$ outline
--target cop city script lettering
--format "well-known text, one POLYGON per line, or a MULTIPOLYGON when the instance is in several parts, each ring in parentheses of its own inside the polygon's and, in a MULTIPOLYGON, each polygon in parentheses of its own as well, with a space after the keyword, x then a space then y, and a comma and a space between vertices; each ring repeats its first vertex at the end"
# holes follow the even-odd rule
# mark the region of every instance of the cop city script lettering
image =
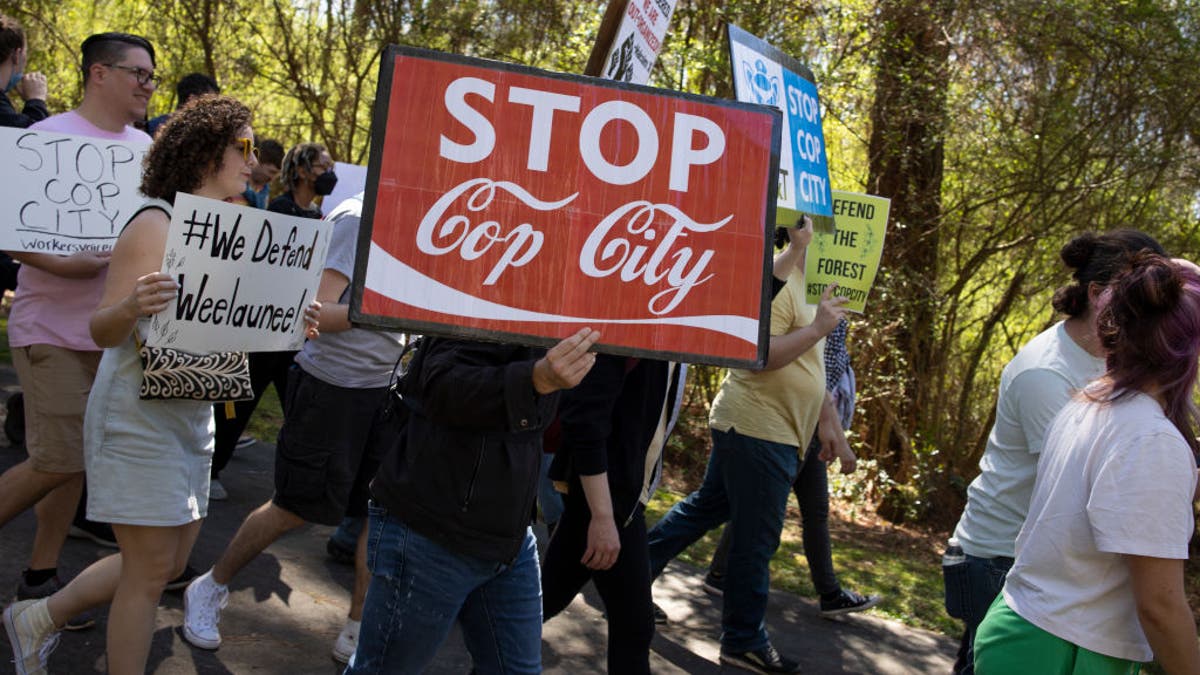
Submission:
POLYGON ((121 207, 131 198, 129 185, 136 185, 141 173, 141 153, 128 144, 65 136, 50 136, 27 131, 16 139, 15 165, 29 174, 49 177, 37 181, 37 191, 23 196, 18 210, 17 231, 28 233, 47 233, 79 242, 64 243, 60 240, 38 240, 29 242, 29 249, 56 252, 107 249, 125 222, 121 207))
MULTIPOLYGON (((709 249, 695 250, 686 244, 688 234, 716 231, 733 219, 731 215, 713 223, 700 223, 673 205, 636 200, 617 207, 595 225, 578 254, 579 270, 590 278, 617 276, 624 282, 656 287, 665 280, 667 288, 652 296, 647 309, 657 316, 676 310, 692 290, 714 277, 707 269, 716 251, 709 249)), ((495 284, 506 271, 529 264, 541 251, 546 235, 530 223, 502 224, 482 214, 501 189, 537 211, 558 211, 574 201, 579 193, 544 200, 512 182, 475 178, 451 188, 424 214, 415 236, 418 250, 433 257, 455 253, 466 262, 477 260, 494 247, 502 253, 487 274, 483 285, 495 284)), ((443 97, 447 111, 474 136, 467 144, 440 135, 439 154, 447 160, 466 164, 483 161, 494 152, 498 140, 495 126, 485 113, 466 100, 470 94, 494 104, 501 95, 509 105, 528 106, 532 113, 526 167, 529 171, 548 172, 553 126, 560 115, 581 115, 581 97, 512 85, 502 94, 494 83, 476 77, 461 77, 448 84, 443 97)), ((583 165, 596 178, 614 186, 630 185, 645 178, 657 162, 662 141, 654 121, 640 106, 626 101, 612 100, 597 104, 583 116, 577 143, 583 165), (601 133, 609 124, 622 124, 632 129, 636 148, 633 158, 620 166, 606 158, 600 148, 601 133)), ((714 163, 724 155, 726 139, 720 126, 708 118, 676 111, 673 116, 669 150, 669 189, 687 193, 691 168, 714 163)))

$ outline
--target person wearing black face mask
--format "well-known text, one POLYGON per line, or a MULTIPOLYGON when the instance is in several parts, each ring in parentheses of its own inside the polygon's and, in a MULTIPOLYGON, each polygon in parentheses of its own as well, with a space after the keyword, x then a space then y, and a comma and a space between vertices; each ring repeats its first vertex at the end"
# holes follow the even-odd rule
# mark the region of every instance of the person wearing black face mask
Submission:
POLYGON ((320 219, 322 215, 320 208, 314 202, 315 197, 329 195, 333 190, 337 181, 332 158, 324 146, 318 143, 302 143, 292 147, 284 157, 280 175, 286 191, 270 203, 268 210, 289 215, 320 219))

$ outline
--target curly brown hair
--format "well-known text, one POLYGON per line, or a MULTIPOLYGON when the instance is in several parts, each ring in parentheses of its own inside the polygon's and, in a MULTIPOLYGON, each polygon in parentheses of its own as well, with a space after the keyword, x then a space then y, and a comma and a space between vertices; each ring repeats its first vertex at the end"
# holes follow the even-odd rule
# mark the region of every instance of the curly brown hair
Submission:
POLYGON ((153 144, 143 159, 143 175, 140 189, 147 197, 163 199, 173 204, 176 192, 194 192, 208 175, 221 169, 226 148, 235 141, 240 130, 250 124, 252 117, 250 109, 232 97, 217 95, 203 95, 192 99, 183 107, 173 113, 160 129, 153 144))

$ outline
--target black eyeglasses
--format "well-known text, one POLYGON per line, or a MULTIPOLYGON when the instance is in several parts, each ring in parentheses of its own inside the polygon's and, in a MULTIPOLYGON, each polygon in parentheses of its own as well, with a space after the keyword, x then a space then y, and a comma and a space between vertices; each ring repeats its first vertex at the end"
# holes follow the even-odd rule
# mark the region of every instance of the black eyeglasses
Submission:
POLYGON ((157 87, 160 83, 160 78, 152 71, 148 71, 139 67, 133 67, 116 64, 101 64, 108 67, 123 70, 134 75, 139 85, 144 86, 152 82, 157 87))

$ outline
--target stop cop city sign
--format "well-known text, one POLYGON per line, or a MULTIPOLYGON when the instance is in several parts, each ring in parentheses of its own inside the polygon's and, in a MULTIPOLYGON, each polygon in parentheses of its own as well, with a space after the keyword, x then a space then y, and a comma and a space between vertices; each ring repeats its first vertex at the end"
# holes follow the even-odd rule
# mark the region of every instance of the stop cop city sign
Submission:
POLYGON ((547 346, 586 325, 602 331, 601 352, 754 368, 765 363, 769 326, 770 261, 780 137, 780 112, 776 109, 393 45, 383 59, 373 121, 371 151, 351 303, 351 320, 367 327, 547 346))

